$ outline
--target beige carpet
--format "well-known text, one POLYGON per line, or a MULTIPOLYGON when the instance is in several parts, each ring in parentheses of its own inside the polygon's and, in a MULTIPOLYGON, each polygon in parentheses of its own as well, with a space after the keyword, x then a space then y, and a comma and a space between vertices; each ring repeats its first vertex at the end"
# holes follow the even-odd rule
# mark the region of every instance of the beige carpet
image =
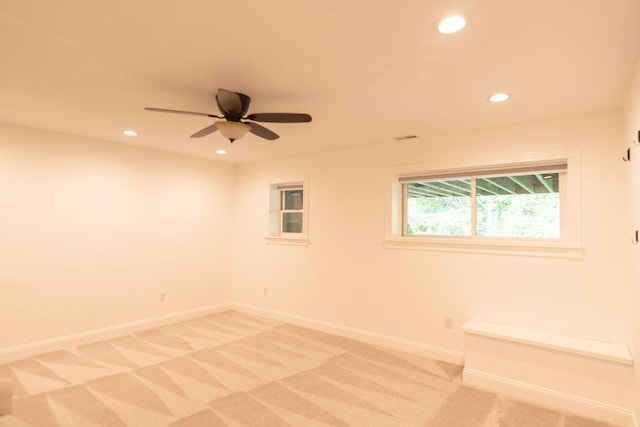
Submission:
POLYGON ((376 347, 352 340, 234 311, 226 312, 113 339, 44 354, 0 367, 0 375, 14 380, 16 395, 14 409, 15 415, 33 427, 80 426, 169 426, 176 427, 199 426, 368 426, 418 426, 441 427, 471 426, 602 427, 606 424, 539 407, 461 385, 461 367, 417 356, 376 347))

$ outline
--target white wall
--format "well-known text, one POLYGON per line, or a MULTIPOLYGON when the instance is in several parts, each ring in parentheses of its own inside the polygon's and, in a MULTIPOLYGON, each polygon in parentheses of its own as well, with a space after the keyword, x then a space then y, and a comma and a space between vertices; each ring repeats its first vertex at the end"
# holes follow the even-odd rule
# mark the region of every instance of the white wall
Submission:
MULTIPOLYGON (((459 351, 463 350, 461 324, 473 317, 615 341, 634 342, 635 353, 640 350, 640 248, 628 243, 633 227, 640 228, 640 188, 640 147, 634 147, 636 162, 623 163, 621 141, 630 141, 640 121, 640 76, 626 116, 616 110, 333 152, 233 166, 81 138, 0 124, 0 284, 2 307, 0 349, 231 301, 459 351), (466 157, 489 163, 498 155, 570 147, 580 148, 582 155, 582 231, 586 255, 580 260, 384 249, 386 167, 466 157), (266 245, 269 178, 309 175, 309 247, 266 245), (444 317, 454 318, 453 331, 444 328, 444 317), (630 182, 633 205, 630 217, 627 186, 630 182), (166 291, 168 300, 159 302, 159 292, 166 291), (633 299, 629 305, 630 278, 633 282, 633 299)), ((636 388, 640 388, 640 375, 636 369, 636 388)))
POLYGON ((0 349, 93 330, 230 301, 231 296, 233 195, 236 171, 233 166, 48 132, 0 124, 0 280, 2 308, 0 335, 0 349), (166 292, 166 301, 160 302, 160 291, 166 292))
MULTIPOLYGON (((637 64, 625 109, 625 117, 624 136, 619 146, 621 151, 631 147, 632 160, 626 168, 628 172, 627 176, 629 184, 630 215, 629 230, 630 234, 634 230, 640 230, 640 147, 634 144, 640 144, 638 132, 640 131, 640 59, 637 64)), ((632 274, 631 303, 632 308, 633 344, 632 352, 636 356, 634 368, 634 383, 635 387, 634 406, 636 417, 640 417, 640 366, 637 357, 640 353, 640 245, 636 246, 629 246, 631 257, 630 270, 632 274)))
POLYGON ((429 138, 390 143, 362 148, 242 165, 238 166, 233 302, 241 303, 454 350, 463 350, 460 325, 472 317, 575 334, 600 339, 629 342, 631 338, 629 296, 627 203, 625 181, 625 166, 618 141, 622 139, 622 112, 617 110, 429 138), (586 254, 581 261, 561 259, 462 253, 445 253, 384 248, 386 167, 397 165, 449 160, 462 156, 489 163, 498 155, 577 146, 582 152, 582 231, 586 254), (309 234, 311 244, 307 247, 265 245, 263 238, 266 233, 267 183, 271 177, 308 174, 310 191, 309 234), (455 329, 451 331, 444 328, 444 317, 453 317, 455 329), (263 287, 270 288, 267 297, 263 293, 263 287))

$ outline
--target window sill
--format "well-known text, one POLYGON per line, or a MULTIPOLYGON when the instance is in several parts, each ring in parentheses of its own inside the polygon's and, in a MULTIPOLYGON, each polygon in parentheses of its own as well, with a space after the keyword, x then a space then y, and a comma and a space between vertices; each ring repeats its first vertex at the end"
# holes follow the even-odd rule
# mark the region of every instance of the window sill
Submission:
POLYGON ((265 244, 276 245, 299 246, 308 246, 310 242, 308 238, 292 237, 270 236, 265 237, 265 244))
POLYGON ((452 238, 448 239, 442 238, 406 237, 397 237, 384 240, 384 247, 390 249, 401 249, 452 252, 481 253, 486 254, 523 256, 561 258, 580 260, 584 257, 585 249, 578 244, 568 242, 548 241, 523 241, 499 239, 467 238, 452 238))

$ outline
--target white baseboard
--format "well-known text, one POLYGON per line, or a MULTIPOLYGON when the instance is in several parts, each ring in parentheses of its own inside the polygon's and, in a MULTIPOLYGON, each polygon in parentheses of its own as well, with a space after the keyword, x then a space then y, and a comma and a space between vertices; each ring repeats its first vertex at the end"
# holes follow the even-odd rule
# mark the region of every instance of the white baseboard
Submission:
POLYGON ((108 327, 7 348, 0 349, 0 365, 40 354, 65 348, 108 339, 167 324, 216 313, 233 308, 238 310, 247 312, 349 338, 402 351, 410 352, 461 366, 464 359, 462 352, 375 333, 364 330, 347 327, 337 324, 277 311, 241 304, 224 303, 216 305, 183 311, 108 327))
POLYGON ((232 303, 223 303, 154 317, 108 327, 50 339, 3 349, 0 349, 0 364, 8 363, 35 355, 93 342, 104 340, 152 328, 201 316, 209 315, 232 309, 232 303))
MULTIPOLYGON (((116 337, 163 325, 217 313, 230 309, 234 309, 349 338, 402 351, 410 352, 457 365, 463 365, 464 353, 462 352, 345 326, 338 324, 240 303, 224 303, 168 314, 104 328, 3 349, 0 349, 0 365, 44 353, 116 337)), ((627 409, 591 400, 522 382, 481 372, 466 367, 463 372, 464 384, 509 395, 537 404, 561 410, 585 415, 602 421, 630 427, 640 427, 634 412, 627 409)))
POLYGON ((464 361, 464 356, 463 352, 412 341, 355 328, 348 327, 334 323, 319 320, 278 311, 262 308, 240 303, 233 303, 233 308, 250 314, 254 314, 313 329, 376 345, 416 354, 442 361, 462 366, 464 361))
POLYGON ((559 410, 578 414, 616 425, 632 427, 638 427, 633 411, 627 409, 609 405, 537 386, 464 368, 463 373, 463 383, 467 385, 512 396, 518 399, 559 410))

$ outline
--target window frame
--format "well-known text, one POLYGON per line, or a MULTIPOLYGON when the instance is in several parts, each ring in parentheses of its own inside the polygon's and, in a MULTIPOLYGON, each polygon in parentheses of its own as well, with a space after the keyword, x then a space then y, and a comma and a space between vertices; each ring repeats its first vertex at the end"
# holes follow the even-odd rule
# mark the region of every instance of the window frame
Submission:
MULTIPOLYGON (((465 252, 552 257, 579 259, 584 255, 581 236, 581 200, 580 187, 581 171, 580 150, 575 148, 525 153, 501 158, 497 162, 489 164, 469 159, 396 166, 388 167, 388 176, 386 226, 384 244, 386 248, 465 252), (503 175, 526 168, 542 167, 566 162, 566 170, 560 180, 561 213, 559 238, 490 237, 475 235, 476 217, 472 214, 472 236, 422 235, 410 235, 406 233, 406 187, 401 181, 413 176, 449 177, 453 175, 474 178, 480 178, 498 172, 503 175)), ((471 202, 475 205, 475 186, 472 186, 471 202)))
POLYGON ((308 235, 309 223, 309 209, 308 176, 296 176, 290 177, 271 179, 268 186, 269 213, 267 223, 267 235, 264 240, 268 244, 290 245, 299 246, 307 246, 309 243, 308 235), (302 231, 299 233, 291 233, 283 232, 284 212, 300 212, 302 215, 302 231), (284 192, 288 190, 296 190, 298 189, 302 190, 302 209, 298 210, 284 210, 284 192))
POLYGON ((295 191, 302 190, 302 200, 304 205, 305 198, 303 185, 292 185, 285 188, 278 188, 280 195, 280 210, 279 231, 279 235, 285 237, 293 237, 298 236, 304 232, 304 228, 305 222, 303 205, 302 205, 300 209, 286 209, 286 197, 285 193, 288 191, 295 191), (300 232, 284 232, 284 221, 286 213, 298 213, 302 214, 302 228, 300 232))

